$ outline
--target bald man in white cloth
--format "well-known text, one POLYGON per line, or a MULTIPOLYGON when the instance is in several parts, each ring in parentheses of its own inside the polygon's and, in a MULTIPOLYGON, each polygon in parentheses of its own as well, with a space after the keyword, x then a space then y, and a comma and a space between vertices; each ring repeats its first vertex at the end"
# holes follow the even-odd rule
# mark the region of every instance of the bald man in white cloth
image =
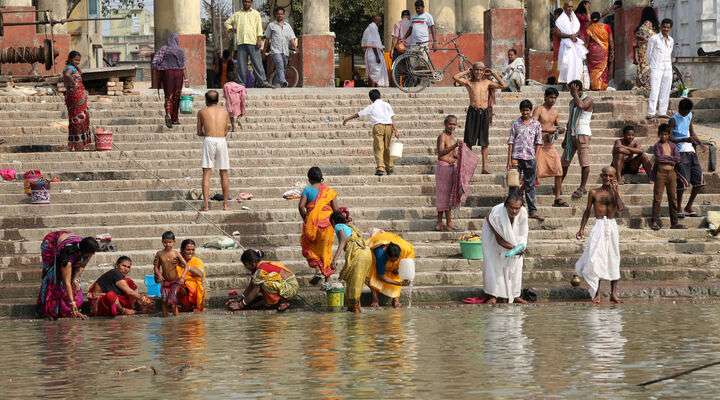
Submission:
POLYGON ((365 64, 370 86, 377 87, 388 87, 389 85, 387 66, 384 55, 384 47, 379 32, 379 25, 382 20, 381 16, 373 16, 372 21, 365 30, 362 37, 361 46, 365 51, 365 64))
POLYGON ((566 84, 575 80, 582 80, 584 67, 583 63, 588 52, 582 39, 579 38, 580 22, 574 12, 572 2, 565 2, 563 7, 564 11, 555 21, 555 32, 561 40, 558 55, 559 77, 557 82, 566 84))

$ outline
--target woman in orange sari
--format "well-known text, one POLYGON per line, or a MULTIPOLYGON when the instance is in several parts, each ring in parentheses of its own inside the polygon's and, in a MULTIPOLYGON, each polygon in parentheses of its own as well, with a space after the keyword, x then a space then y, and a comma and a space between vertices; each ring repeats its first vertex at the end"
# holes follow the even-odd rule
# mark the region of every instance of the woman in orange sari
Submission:
POLYGON ((588 47, 587 61, 590 78, 590 86, 591 90, 606 90, 608 86, 610 74, 610 67, 613 61, 614 55, 614 44, 612 31, 609 25, 600 22, 601 16, 599 12, 593 12, 591 16, 591 24, 586 28, 587 38, 587 49, 588 47))
MULTIPOLYGON (((188 268, 188 273, 184 283, 178 293, 178 300, 181 312, 194 312, 192 311, 202 312, 204 308, 205 291, 204 287, 205 273, 205 268, 203 263, 195 254, 196 243, 191 239, 186 239, 182 241, 180 248, 182 257, 186 261, 188 268)), ((183 268, 178 265, 179 276, 182 276, 183 268)))
POLYGON ((334 231, 330 221, 331 213, 337 210, 335 200, 338 192, 323 183, 323 175, 319 167, 311 167, 307 174, 310 185, 306 186, 302 193, 298 208, 304 223, 302 228, 301 239, 302 254, 306 259, 310 267, 316 269, 317 273, 309 282, 314 285, 318 284, 323 277, 327 280, 334 271, 332 267, 332 252, 334 237, 334 231))

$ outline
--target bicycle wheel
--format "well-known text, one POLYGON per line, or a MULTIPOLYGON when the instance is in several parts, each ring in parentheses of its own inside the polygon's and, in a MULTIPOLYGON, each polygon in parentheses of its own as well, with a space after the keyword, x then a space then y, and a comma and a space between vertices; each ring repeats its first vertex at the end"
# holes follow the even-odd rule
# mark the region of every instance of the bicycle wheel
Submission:
POLYGON ((295 67, 291 66, 287 66, 285 70, 287 85, 287 87, 293 88, 298 86, 299 81, 299 73, 297 69, 295 67))
POLYGON ((406 93, 416 93, 420 92, 430 85, 432 76, 432 68, 427 60, 415 53, 407 53, 397 58, 393 64, 392 69, 392 78, 395 85, 402 91, 406 93))

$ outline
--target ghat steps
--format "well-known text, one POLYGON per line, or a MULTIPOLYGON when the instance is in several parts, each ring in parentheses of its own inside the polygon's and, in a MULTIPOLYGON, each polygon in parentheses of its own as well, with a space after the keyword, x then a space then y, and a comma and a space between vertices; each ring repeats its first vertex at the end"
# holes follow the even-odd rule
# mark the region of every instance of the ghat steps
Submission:
MULTIPOLYGON (((135 262, 131 275, 138 280, 148 272, 162 232, 171 228, 180 240, 190 237, 200 244, 219 234, 214 223, 228 232, 239 231, 241 244, 262 248, 294 269, 305 287, 312 272, 301 258, 299 243, 300 224, 295 202, 282 199, 281 194, 297 182, 304 182, 307 169, 316 164, 323 169, 327 183, 338 190, 340 203, 351 208, 355 224, 364 231, 377 228, 399 231, 417 247, 417 291, 467 293, 467 287, 482 285, 482 262, 462 260, 456 240, 460 233, 434 232, 434 145, 445 115, 453 112, 459 117, 461 138, 467 99, 462 89, 433 89, 412 98, 391 89, 383 92, 395 109, 406 152, 392 176, 375 177, 369 126, 356 120, 343 127, 341 119, 367 105, 366 90, 250 90, 247 116, 240 120, 241 129, 230 138, 232 192, 253 192, 255 199, 231 206, 233 211, 221 212, 217 203, 200 218, 194 210, 201 202, 186 200, 190 189, 200 187, 200 141, 195 135, 195 118, 181 115, 182 125, 167 130, 163 124, 162 103, 153 95, 90 99, 92 123, 114 131, 115 152, 65 153, 66 123, 65 108, 60 97, 0 97, 0 136, 7 140, 0 148, 0 168, 39 169, 45 174, 63 179, 52 187, 52 205, 30 205, 20 182, 0 183, 0 315, 19 315, 30 312, 40 278, 39 243, 47 232, 65 227, 85 236, 110 232, 120 252, 97 254, 81 277, 85 288, 121 254, 131 255, 135 262), (154 177, 155 173, 164 178, 160 184, 154 177)), ((717 280, 717 256, 720 244, 706 235, 702 218, 685 218, 688 231, 652 231, 647 228, 653 189, 645 176, 638 176, 622 187, 628 208, 621 219, 622 277, 635 285, 682 284, 713 285, 717 280), (669 243, 681 238, 687 243, 669 243)), ((552 179, 544 180, 538 191, 539 212, 547 218, 543 224, 531 221, 530 250, 524 266, 527 284, 547 288, 566 285, 583 245, 574 238, 586 200, 570 201, 569 195, 579 182, 579 168, 574 164, 562 189, 571 208, 552 208, 552 179)), ((490 208, 502 200, 507 131, 522 97, 540 103, 541 92, 500 95, 491 132, 490 167, 493 175, 474 175, 471 194, 465 206, 455 212, 457 226, 467 231, 479 231, 490 208)), ((627 92, 594 93, 591 185, 597 185, 599 169, 610 162, 612 143, 624 123, 643 117, 642 100, 627 92)), ((213 296, 221 296, 227 289, 243 286, 248 278, 239 261, 240 252, 199 249, 198 254, 207 263, 208 285, 213 296)), ((697 211, 715 210, 720 200, 719 190, 710 190, 698 198, 697 211)), ((562 121, 567 118, 567 93, 557 101, 562 121)), ((213 191, 219 191, 217 176, 212 177, 213 191)))

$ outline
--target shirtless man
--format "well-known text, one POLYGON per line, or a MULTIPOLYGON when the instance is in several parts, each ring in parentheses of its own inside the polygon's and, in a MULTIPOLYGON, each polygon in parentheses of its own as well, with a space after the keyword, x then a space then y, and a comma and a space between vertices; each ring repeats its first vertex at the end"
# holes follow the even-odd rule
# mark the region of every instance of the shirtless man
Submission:
POLYGON ((559 132, 559 112, 554 106, 559 95, 557 89, 551 87, 545 90, 544 103, 533 111, 532 118, 540 122, 542 129, 543 143, 536 155, 537 163, 537 175, 538 179, 550 177, 554 177, 554 191, 555 199, 552 207, 568 207, 569 205, 561 199, 563 175, 563 170, 560 155, 556 149, 554 143, 559 132))
POLYGON ((643 166, 646 174, 650 175, 652 168, 652 161, 648 154, 644 153, 638 141, 635 137, 635 132, 633 126, 625 126, 623 129, 623 134, 622 138, 615 141, 612 153, 613 157, 612 165, 616 170, 618 174, 618 180, 619 184, 623 184, 623 174, 638 174, 640 166, 643 166))
POLYGON ((488 68, 481 62, 477 62, 472 65, 471 69, 460 72, 452 77, 456 84, 464 86, 468 91, 470 103, 467 112, 465 124, 464 139, 464 143, 470 148, 476 144, 481 146, 482 162, 482 174, 489 174, 486 166, 487 164, 489 141, 489 132, 492 116, 492 112, 490 108, 489 100, 494 90, 503 89, 507 87, 505 83, 497 73, 488 68), (496 82, 486 77, 491 76, 495 78, 496 82))
POLYGON ((163 316, 167 318, 168 312, 168 306, 172 307, 172 311, 175 316, 179 315, 177 292, 183 285, 188 272, 188 265, 180 253, 173 248, 175 243, 175 237, 174 233, 170 231, 165 231, 162 236, 163 249, 157 252, 153 262, 155 278, 156 282, 161 283, 162 308, 163 316), (178 276, 177 266, 182 266, 183 272, 181 276, 178 276))
POLYGON ((457 126, 457 117, 454 115, 448 115, 444 121, 444 131, 437 137, 437 152, 438 158, 435 175, 436 181, 436 200, 437 216, 436 231, 448 230, 449 231, 458 229, 452 224, 452 214, 450 206, 450 198, 453 178, 456 172, 457 150, 462 141, 454 137, 453 134, 457 126), (445 214, 446 222, 445 228, 442 222, 443 214, 445 214))
POLYGON ((615 168, 609 166, 602 169, 601 178, 603 183, 601 187, 589 190, 587 208, 582 217, 580 228, 575 238, 582 240, 585 235, 585 229, 592 208, 596 221, 582 255, 575 266, 576 273, 584 278, 589 286, 589 290, 593 303, 600 303, 599 286, 600 279, 609 280, 611 287, 610 300, 615 303, 621 302, 617 293, 617 284, 620 277, 620 256, 618 227, 615 218, 625 208, 619 190, 615 168))
POLYGON ((229 167, 229 156, 226 138, 230 123, 230 116, 224 108, 218 105, 219 95, 216 90, 210 90, 205 94, 206 108, 198 112, 197 121, 197 135, 204 138, 203 146, 202 165, 203 172, 202 179, 202 188, 204 205, 202 211, 209 211, 209 192, 210 176, 213 168, 219 168, 223 197, 223 209, 228 211, 228 200, 230 196, 228 171, 229 167))

